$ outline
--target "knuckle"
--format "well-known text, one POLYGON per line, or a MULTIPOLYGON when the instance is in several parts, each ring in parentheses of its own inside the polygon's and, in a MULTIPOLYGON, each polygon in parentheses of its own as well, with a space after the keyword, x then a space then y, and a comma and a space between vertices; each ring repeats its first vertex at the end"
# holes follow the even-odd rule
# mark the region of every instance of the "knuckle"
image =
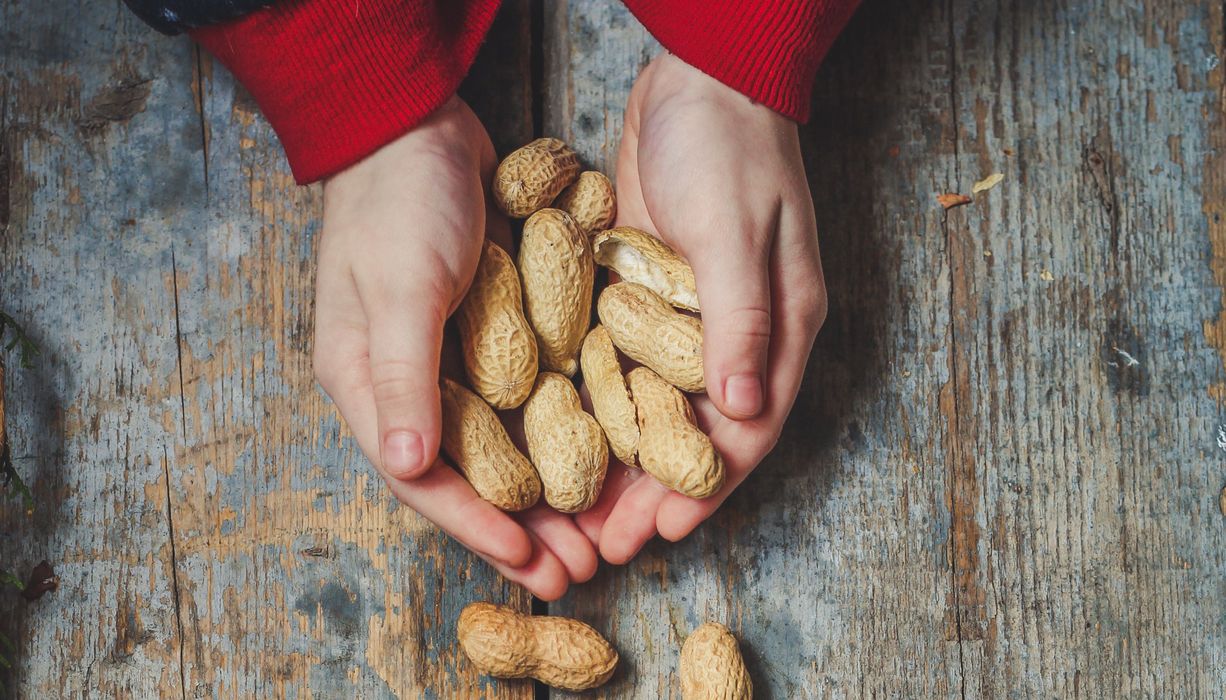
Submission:
POLYGON ((425 398, 429 391, 423 385, 420 369, 408 361, 386 360, 372 365, 370 371, 371 387, 376 403, 381 404, 396 402, 411 402, 425 398))
POLYGON ((819 284, 815 284, 807 289, 801 291, 795 299, 798 311, 798 316, 805 327, 815 330, 823 326, 828 314, 828 298, 824 287, 819 284))
POLYGON ((768 342, 771 335, 772 326, 771 315, 767 309, 759 307, 741 307, 727 314, 724 320, 725 327, 732 333, 751 342, 764 343, 768 342))

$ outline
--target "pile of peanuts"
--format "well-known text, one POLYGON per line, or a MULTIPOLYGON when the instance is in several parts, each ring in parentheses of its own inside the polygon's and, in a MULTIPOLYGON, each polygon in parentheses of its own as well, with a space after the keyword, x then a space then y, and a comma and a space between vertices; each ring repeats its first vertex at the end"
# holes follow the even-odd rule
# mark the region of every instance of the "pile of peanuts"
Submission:
MULTIPOLYGON (((505 511, 525 511, 544 497, 551 508, 574 514, 591 508, 599 497, 611 453, 629 467, 639 467, 669 488, 694 498, 709 498, 725 483, 725 465, 708 436, 698 429, 686 393, 705 392, 700 311, 693 272, 684 259, 656 237, 632 227, 609 228, 617 215, 613 184, 599 171, 582 172, 577 154, 559 139, 540 138, 513 152, 498 165, 492 188, 497 205, 511 218, 525 219, 517 261, 495 243, 485 242, 473 283, 456 313, 467 384, 442 379, 443 448, 480 497, 505 511), (495 411, 522 407, 528 456, 517 448, 495 411), (598 293, 596 326, 591 320, 597 264, 620 278, 598 293), (585 411, 573 379, 580 373, 591 397, 592 414, 585 411), (620 353, 638 365, 623 375, 620 353)), ((531 616, 491 603, 474 603, 463 609, 457 626, 461 647, 480 671, 501 678, 534 678, 558 689, 585 690, 604 684, 613 674, 620 658, 611 644, 587 623, 561 617, 531 616)), ((734 636, 724 625, 707 622, 688 636, 680 655, 680 678, 683 698, 751 698, 752 685, 734 636)))

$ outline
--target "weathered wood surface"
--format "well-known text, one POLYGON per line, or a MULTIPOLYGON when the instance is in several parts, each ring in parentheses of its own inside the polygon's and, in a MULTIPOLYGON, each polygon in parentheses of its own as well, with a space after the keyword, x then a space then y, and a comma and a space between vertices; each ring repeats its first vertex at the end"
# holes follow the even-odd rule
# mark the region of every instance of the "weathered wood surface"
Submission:
MULTIPOLYGON (((676 697, 675 656, 686 633, 708 618, 725 621, 741 635, 760 697, 1220 697, 1226 682, 1226 524, 1216 500, 1226 478, 1226 456, 1214 445, 1222 411, 1226 326, 1221 317, 1226 248, 1226 40, 1220 1, 937 2, 866 1, 818 78, 813 122, 804 132, 832 307, 789 428, 777 451, 713 520, 680 545, 653 544, 627 568, 605 572, 552 609, 581 616, 610 631, 629 662, 605 697, 676 697), (1005 182, 970 206, 943 214, 933 194, 970 191, 973 181, 999 170, 1005 182)), ((612 171, 624 102, 634 73, 657 48, 620 6, 577 2, 554 7, 546 24, 546 131, 571 141, 590 163, 612 171)))
MULTIPOLYGON (((867 0, 818 78, 813 123, 804 130, 832 306, 794 416, 777 451, 714 519, 680 545, 651 544, 629 567, 605 571, 549 610, 579 616, 610 632, 625 662, 604 697, 676 697, 675 658, 685 633, 707 618, 725 621, 741 636, 760 697, 889 696, 1219 697, 1226 681, 1226 526, 1216 498, 1226 479, 1226 455, 1214 444, 1226 397, 1226 11, 1217 0, 918 2, 867 0), (963 190, 993 170, 1007 175, 1000 187, 946 216, 932 195, 963 190)), ((25 320, 45 351, 33 371, 10 371, 8 391, 13 446, 39 503, 31 517, 7 501, 0 517, 0 565, 23 570, 48 557, 64 583, 36 604, 0 595, 0 629, 20 644, 10 681, 24 696, 530 696, 529 684, 481 681, 453 647, 455 614, 471 598, 529 600, 388 497, 310 378, 312 248, 319 221, 319 190, 294 188, 270 130, 225 71, 182 41, 157 37, 112 3, 0 3, 0 308, 25 320)), ((467 90, 502 152, 531 136, 533 116, 611 173, 625 98, 637 71, 659 49, 613 0, 543 3, 544 86, 529 81, 529 1, 509 2, 467 90), (541 114, 531 113, 532 89, 543 89, 541 114)))
MULTIPOLYGON (((494 684, 460 660, 453 642, 455 619, 465 601, 488 598, 528 608, 530 599, 406 508, 398 509, 315 384, 310 371, 314 242, 319 230, 320 189, 294 186, 275 136, 227 72, 185 40, 157 36, 116 3, 0 4, 0 307, 27 322, 44 351, 36 369, 10 372, 11 436, 38 502, 31 518, 6 499, 0 524, 0 565, 24 572, 46 557, 61 576, 60 590, 29 606, 10 590, 0 597, 0 629, 20 645, 8 683, 21 697, 454 697, 467 694, 531 698, 531 683, 494 684)), ((492 85, 529 61, 527 2, 509 3, 473 81, 492 85)), ((525 90, 479 90, 472 97, 503 148, 531 137, 530 86, 525 90)))

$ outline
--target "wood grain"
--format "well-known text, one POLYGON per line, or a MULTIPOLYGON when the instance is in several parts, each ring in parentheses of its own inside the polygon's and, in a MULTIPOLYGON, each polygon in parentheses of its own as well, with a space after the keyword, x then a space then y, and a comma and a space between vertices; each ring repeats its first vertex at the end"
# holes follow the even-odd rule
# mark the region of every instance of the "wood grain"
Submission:
MULTIPOLYGON (((576 616, 611 634, 624 665, 599 697, 677 697, 676 658, 686 633, 711 618, 737 631, 760 697, 1219 697, 1226 680, 1226 518, 1219 510, 1226 456, 1216 445, 1226 387, 1226 9, 1216 0, 866 1, 817 79, 813 122, 802 130, 832 307, 782 443, 714 519, 677 546, 654 542, 628 567, 603 571, 548 611, 576 616), (1005 181, 967 206, 944 213, 934 195, 962 191, 994 171, 1005 181)), ((23 321, 44 351, 31 371, 10 366, 6 390, 13 453, 38 502, 31 515, 8 499, 0 507, 0 566, 24 574, 43 557, 54 563, 62 586, 35 603, 0 595, 0 630, 19 644, 7 686, 19 696, 529 697, 531 685, 481 680, 454 647, 454 620, 466 601, 491 598, 527 609, 529 598, 388 497, 310 376, 313 247, 319 232, 319 189, 294 187, 274 137, 249 96, 188 41, 160 38, 114 4, 55 2, 61 13, 27 2, 0 3, 0 308, 23 321)), ((504 153, 541 131, 570 141, 588 164, 613 174, 624 101, 637 72, 660 48, 613 0, 542 3, 544 84, 531 83, 531 1, 507 2, 464 92, 504 153)))
MULTIPOLYGON (((739 632, 760 697, 1216 696, 1226 680, 1226 621, 1223 616, 1226 528, 1215 503, 1226 469, 1213 440, 1221 411, 1224 175, 1223 28, 1221 3, 990 2, 915 3, 867 0, 818 77, 813 123, 802 130, 833 308, 779 448, 715 518, 678 546, 653 543, 626 569, 607 571, 550 610, 582 617, 611 632, 628 665, 604 697, 676 697, 675 656, 686 634, 707 618, 725 622, 739 632), (939 192, 969 192, 974 181, 999 170, 1006 180, 970 206, 946 213, 934 201, 939 192)), ((611 169, 628 85, 622 72, 645 63, 656 48, 629 15, 616 6, 557 5, 546 26, 547 86, 545 123, 597 166, 611 169)))
MULTIPOLYGON (((273 132, 227 72, 185 40, 160 37, 113 3, 86 3, 71 23, 30 2, 0 6, 4 161, 0 304, 28 324, 45 351, 36 369, 10 374, 13 439, 38 501, 31 518, 5 502, 0 564, 25 571, 46 556, 63 578, 61 589, 28 606, 8 595, 0 603, 3 631, 20 644, 9 686, 22 696, 191 697, 531 697, 531 683, 496 683, 479 677, 454 646, 454 622, 467 600, 492 598, 528 610, 529 597, 406 508, 398 508, 315 383, 310 369, 314 251, 320 223, 320 189, 295 187, 273 132)), ((528 60, 528 3, 508 3, 472 77, 478 86, 528 60)), ((469 96, 478 112, 496 117, 495 137, 507 142, 529 140, 533 126, 527 92, 480 90, 469 96)))

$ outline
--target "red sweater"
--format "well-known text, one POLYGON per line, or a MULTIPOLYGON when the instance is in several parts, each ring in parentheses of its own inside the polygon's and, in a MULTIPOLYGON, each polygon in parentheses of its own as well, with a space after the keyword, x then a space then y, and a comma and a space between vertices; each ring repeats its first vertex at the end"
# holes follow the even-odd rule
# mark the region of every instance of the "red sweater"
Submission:
MULTIPOLYGON (((500 0, 301 0, 281 3, 228 23, 193 30, 192 36, 224 63, 253 95, 280 138, 297 181, 305 184, 335 174, 411 129, 452 95, 471 65, 498 8, 500 0)), ((817 67, 860 0, 625 0, 627 6, 668 51, 731 87, 790 118, 807 121, 810 92, 817 67)))

